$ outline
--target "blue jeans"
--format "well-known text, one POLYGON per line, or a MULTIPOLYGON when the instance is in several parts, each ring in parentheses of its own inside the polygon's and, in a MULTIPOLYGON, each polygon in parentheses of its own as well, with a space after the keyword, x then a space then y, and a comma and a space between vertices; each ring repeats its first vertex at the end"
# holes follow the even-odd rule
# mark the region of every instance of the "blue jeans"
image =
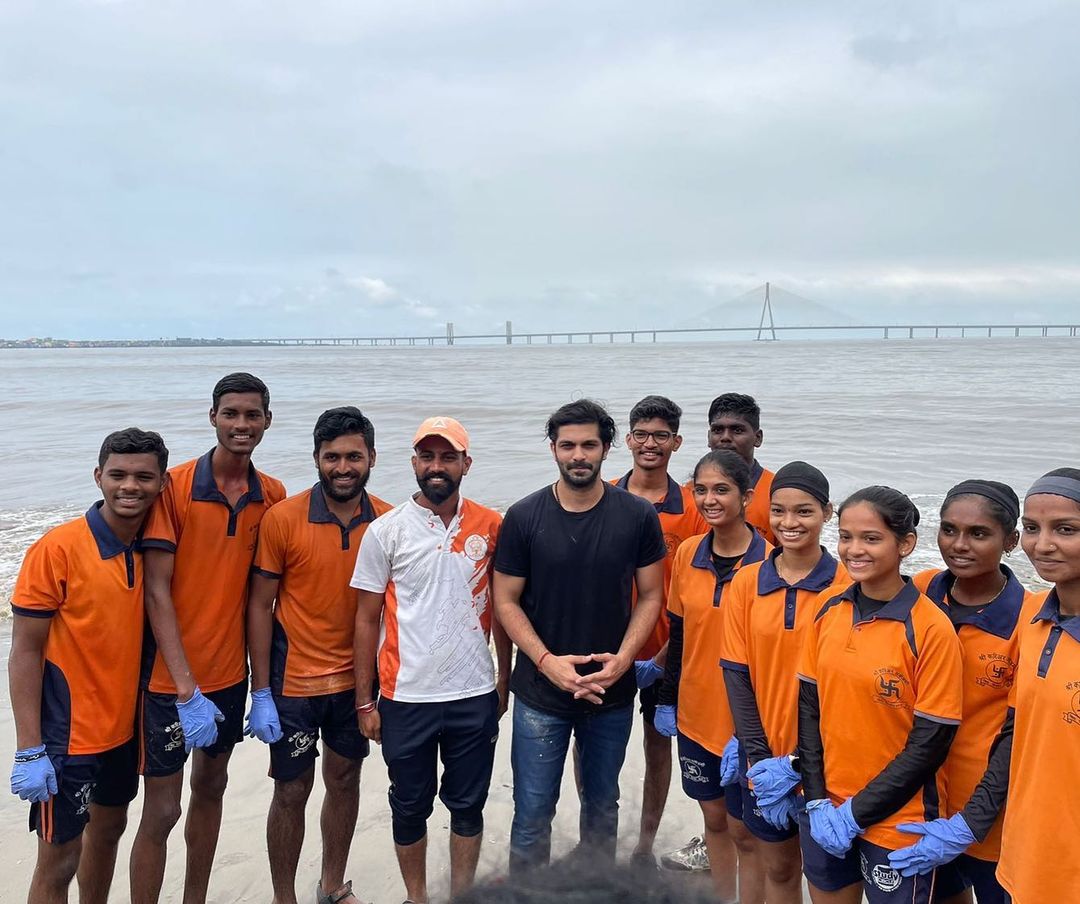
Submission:
POLYGON ((512 874, 549 863, 550 857, 551 824, 555 815, 571 734, 575 737, 580 756, 582 790, 579 825, 581 845, 613 861, 615 856, 618 822, 619 777, 632 727, 634 709, 633 704, 613 709, 601 709, 572 716, 560 716, 530 707, 518 697, 514 701, 511 761, 513 774, 514 808, 510 847, 510 869, 512 874))

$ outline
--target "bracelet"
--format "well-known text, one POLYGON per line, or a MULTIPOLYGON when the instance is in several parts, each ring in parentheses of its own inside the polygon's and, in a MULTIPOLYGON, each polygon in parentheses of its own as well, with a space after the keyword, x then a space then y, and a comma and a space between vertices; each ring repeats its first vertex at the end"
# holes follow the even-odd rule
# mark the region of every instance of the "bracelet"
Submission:
POLYGON ((376 708, 376 701, 372 700, 365 703, 356 705, 356 711, 362 714, 367 714, 373 712, 376 708))
POLYGON ((551 655, 551 651, 547 650, 540 658, 537 662, 536 667, 538 672, 541 670, 542 664, 547 656, 551 655))
POLYGON ((42 751, 30 754, 16 754, 14 761, 15 763, 22 764, 33 762, 46 756, 46 753, 43 749, 42 751))

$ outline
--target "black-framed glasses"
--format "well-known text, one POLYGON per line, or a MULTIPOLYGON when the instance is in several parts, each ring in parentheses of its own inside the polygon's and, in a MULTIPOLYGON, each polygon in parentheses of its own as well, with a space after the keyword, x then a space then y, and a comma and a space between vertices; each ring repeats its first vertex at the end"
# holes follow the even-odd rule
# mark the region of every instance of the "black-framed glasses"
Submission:
POLYGON ((633 440, 639 444, 644 444, 651 438, 659 445, 664 445, 671 442, 675 434, 673 432, 664 430, 651 431, 641 430, 632 430, 630 434, 633 440))

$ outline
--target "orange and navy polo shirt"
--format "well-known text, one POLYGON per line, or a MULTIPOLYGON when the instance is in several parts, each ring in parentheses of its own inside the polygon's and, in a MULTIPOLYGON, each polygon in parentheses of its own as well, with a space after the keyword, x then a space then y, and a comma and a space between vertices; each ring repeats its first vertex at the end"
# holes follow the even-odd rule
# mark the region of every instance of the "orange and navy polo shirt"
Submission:
POLYGON ((775 548, 764 561, 744 567, 734 577, 725 599, 720 640, 720 659, 722 667, 749 673, 763 728, 773 755, 783 755, 795 751, 798 740, 798 707, 799 685, 797 670, 806 635, 820 606, 816 605, 819 594, 829 588, 836 594, 850 583, 845 568, 825 550, 814 569, 794 585, 787 584, 776 570, 775 561, 781 550, 775 548))
POLYGON ((1020 632, 1020 659, 1010 701, 1015 711, 1008 796, 997 877, 1016 904, 1045 904, 1080 900, 1080 859, 1076 855, 1077 831, 1080 827, 1080 783, 1076 782, 1080 771, 1080 617, 1062 617, 1056 589, 1048 594, 1032 620, 1022 618, 1020 632))
POLYGON ((776 539, 770 527, 771 489, 774 473, 764 468, 756 459, 751 467, 751 486, 755 493, 745 511, 745 519, 772 545, 776 545, 776 539))
POLYGON ((668 612, 683 621, 683 651, 678 691, 677 724, 680 732, 719 756, 734 733, 734 726, 719 660, 722 628, 721 616, 731 581, 743 567, 762 560, 772 548, 755 532, 747 550, 731 572, 722 577, 717 574, 712 558, 712 531, 700 536, 689 538, 681 544, 676 554, 668 596, 668 612))
MULTIPOLYGON (((249 466, 248 489, 232 507, 216 485, 212 470, 213 449, 201 457, 169 469, 170 481, 151 511, 144 532, 143 547, 175 553, 171 592, 182 643, 196 682, 205 693, 240 683, 246 676, 245 614, 248 580, 256 546, 260 522, 270 506, 286 498, 283 483, 249 466)), ((176 687, 156 647, 152 633, 147 630, 143 664, 143 686, 155 693, 176 694, 176 687)))
POLYGON ((50 754, 82 755, 99 753, 122 745, 133 736, 144 620, 142 558, 134 545, 122 544, 102 517, 100 500, 82 517, 53 528, 27 550, 12 597, 12 612, 19 616, 52 619, 45 647, 41 708, 41 737, 50 754))
MULTIPOLYGON (((798 677, 817 685, 820 708, 820 729, 824 752, 825 783, 832 801, 838 805, 863 790, 904 748, 917 716, 945 724, 959 724, 962 716, 962 665, 959 641, 947 616, 909 580, 897 595, 871 617, 860 621, 855 603, 856 583, 837 594, 827 591, 818 597, 822 605, 809 630, 798 677)), ((938 818, 944 798, 944 772, 939 770, 896 814, 866 829, 864 836, 868 842, 892 850, 911 845, 912 837, 896 830, 897 824, 938 818)))
POLYGON ((270 508, 261 524, 253 572, 280 581, 274 613, 269 684, 276 695, 299 697, 326 695, 354 688, 353 643, 357 603, 355 591, 349 587, 361 539, 369 524, 392 506, 364 491, 357 514, 345 525, 329 510, 322 487, 317 485, 270 508))
MULTIPOLYGON (((1002 570, 1008 580, 995 601, 979 609, 951 604, 950 592, 956 577, 948 570, 927 570, 915 576, 912 581, 949 616, 960 641, 963 659, 963 717, 944 766, 947 794, 947 815, 961 812, 985 773, 992 746, 1005 720, 1019 657, 1018 627, 1022 612, 1037 595, 1025 589, 1010 569, 1003 565, 1002 570)), ((996 861, 1000 853, 1002 815, 984 840, 969 847, 967 853, 982 860, 996 861)))
MULTIPOLYGON (((669 474, 667 491, 663 500, 654 504, 663 531, 666 550, 664 565, 664 604, 666 608, 667 593, 671 578, 676 552, 681 543, 689 538, 709 531, 710 527, 698 511, 694 502, 692 487, 680 486, 669 474)), ((669 623, 662 611, 653 630, 634 658, 640 660, 654 658, 667 642, 669 635, 669 623)), ((612 482, 615 486, 629 491, 628 485, 632 471, 612 482)), ((637 592, 635 583, 632 600, 636 602, 637 592)))

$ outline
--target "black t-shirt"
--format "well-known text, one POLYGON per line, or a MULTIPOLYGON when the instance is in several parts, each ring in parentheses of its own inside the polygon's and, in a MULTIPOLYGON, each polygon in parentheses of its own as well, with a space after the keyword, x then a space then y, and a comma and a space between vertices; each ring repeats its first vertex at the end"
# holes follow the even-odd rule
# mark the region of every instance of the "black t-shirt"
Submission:
MULTIPOLYGON (((635 571, 665 558, 666 548, 657 513, 650 502, 606 483, 603 498, 587 512, 566 512, 557 502, 549 485, 512 504, 503 521, 495 556, 496 571, 527 579, 520 604, 536 632, 553 655, 583 654, 618 651, 629 624, 635 571)), ((571 694, 558 689, 539 673, 529 656, 517 656, 510 689, 529 706, 563 716, 596 710, 597 704, 574 700, 571 694)), ((605 693, 603 707, 631 704, 637 690, 632 667, 605 693)), ((592 663, 579 669, 582 674, 598 670, 601 665, 592 663)))

